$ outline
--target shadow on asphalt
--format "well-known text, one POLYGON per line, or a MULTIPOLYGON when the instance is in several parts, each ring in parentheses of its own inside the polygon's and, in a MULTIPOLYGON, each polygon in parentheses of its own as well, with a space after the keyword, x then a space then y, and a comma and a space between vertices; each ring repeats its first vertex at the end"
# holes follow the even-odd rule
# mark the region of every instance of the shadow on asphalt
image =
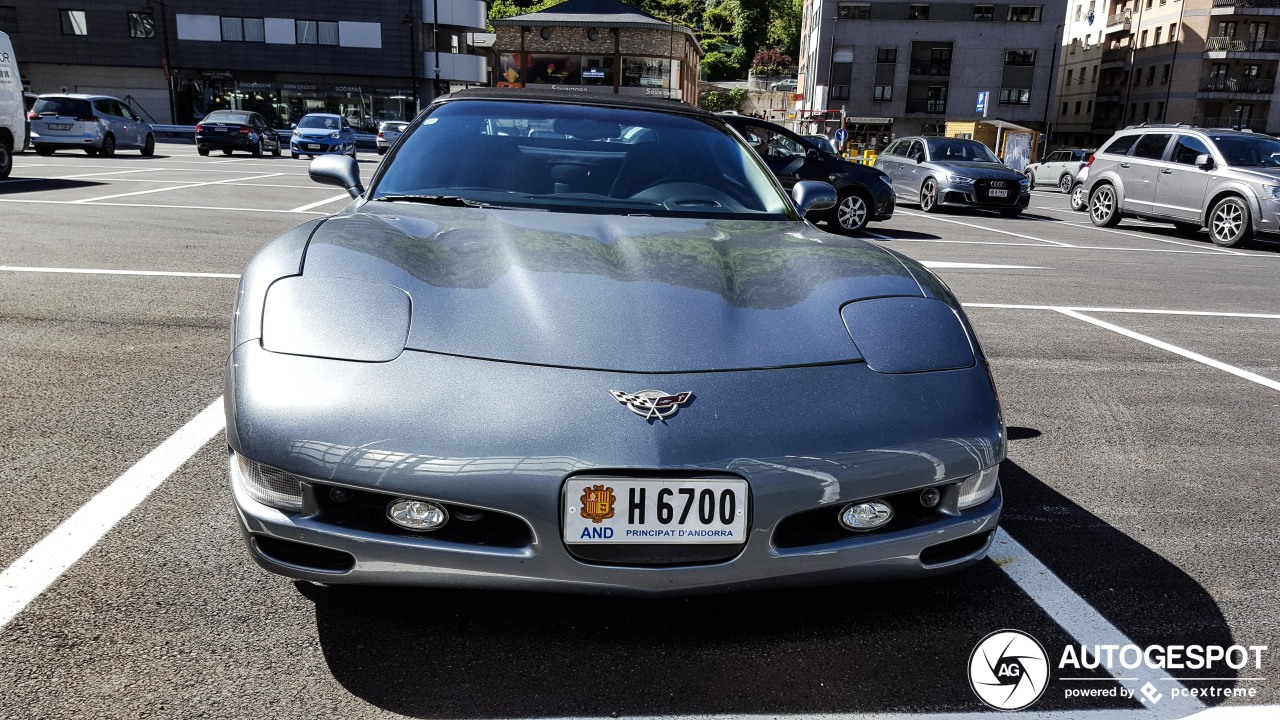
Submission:
MULTIPOLYGON (((296 586, 314 604, 319 638, 332 675, 351 693, 379 707, 409 716, 469 718, 634 715, 985 711, 967 685, 968 656, 982 636, 1004 627, 1028 631, 1044 645, 1053 668, 1070 638, 990 560, 957 573, 923 580, 668 599, 629 599, 488 591, 296 586)), ((1232 644, 1230 632, 1212 597, 1181 570, 1070 501, 1011 461, 1002 466, 1008 531, 1138 644, 1232 644)), ((1129 699, 1064 699, 1063 689, 1081 684, 1052 680, 1035 711, 1141 707, 1129 699)), ((1071 671, 1051 676, 1103 678, 1102 671, 1071 671)), ((1038 431, 1023 427, 1017 436, 1034 438, 1038 431)), ((1104 680, 1089 687, 1114 687, 1104 680)))
POLYGON ((0 196, 83 188, 103 185, 107 183, 77 180, 69 180, 53 178, 23 178, 15 172, 7 181, 0 181, 0 196))
MULTIPOLYGON (((935 234, 904 230, 899 228, 891 228, 873 227, 868 230, 891 240, 932 240, 941 239, 941 236, 935 234)), ((878 240, 881 238, 873 238, 872 239, 878 240)))

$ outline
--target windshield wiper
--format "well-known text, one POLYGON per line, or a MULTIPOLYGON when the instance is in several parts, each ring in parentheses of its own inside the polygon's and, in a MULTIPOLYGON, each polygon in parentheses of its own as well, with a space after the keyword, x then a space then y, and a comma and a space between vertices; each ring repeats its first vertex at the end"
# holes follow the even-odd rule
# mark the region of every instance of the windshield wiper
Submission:
POLYGON ((497 207, 493 204, 451 195, 429 195, 397 194, 395 195, 386 195, 375 198, 376 201, 399 202, 408 202, 458 207, 469 207, 484 208, 497 207))

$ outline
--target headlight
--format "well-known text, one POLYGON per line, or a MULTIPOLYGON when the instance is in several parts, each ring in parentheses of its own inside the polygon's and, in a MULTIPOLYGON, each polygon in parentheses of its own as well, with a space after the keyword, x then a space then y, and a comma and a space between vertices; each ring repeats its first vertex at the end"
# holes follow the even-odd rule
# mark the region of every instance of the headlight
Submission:
POLYGON ((1030 182, 1028 177, 1023 176, 1019 176, 1019 184, 1023 186, 1028 186, 1030 182))
POLYGON ((969 177, 952 174, 948 176, 948 180, 953 183, 964 184, 974 184, 974 179, 969 177))
POLYGON ((1273 198, 1280 199, 1280 186, 1268 185, 1264 185, 1263 187, 1265 191, 1269 192, 1273 198))
POLYGON ((330 140, 331 139, 337 139, 340 137, 340 133, 335 131, 329 135, 330 140))
POLYGON ((283 510, 298 511, 302 510, 302 499, 301 478, 291 473, 260 463, 250 460, 232 450, 230 458, 230 473, 233 480, 241 488, 254 500, 265 505, 283 510))
POLYGON ((300 134, 300 132, 296 129, 295 128, 292 132, 292 136, 297 138, 300 134))
POLYGON ((989 500, 993 495, 998 483, 998 475, 999 465, 997 464, 967 478, 960 483, 959 491, 958 510, 964 510, 982 504, 989 500))
POLYGON ((879 179, 887 185, 892 187, 893 183, 892 179, 887 175, 883 174, 879 176, 879 179))

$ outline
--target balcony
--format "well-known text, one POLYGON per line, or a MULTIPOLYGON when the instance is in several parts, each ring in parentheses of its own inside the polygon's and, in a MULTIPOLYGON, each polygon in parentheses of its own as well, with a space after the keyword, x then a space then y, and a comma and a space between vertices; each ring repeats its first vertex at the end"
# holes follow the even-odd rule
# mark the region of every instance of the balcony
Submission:
POLYGON ((1250 77, 1236 77, 1212 76, 1201 79, 1198 96, 1217 93, 1236 95, 1250 95, 1271 94, 1275 86, 1275 80, 1250 77))
POLYGON ((910 74, 913 76, 922 76, 945 77, 951 75, 951 62, 942 63, 938 62, 925 62, 913 61, 910 65, 910 74))
POLYGON ((1241 59, 1266 59, 1265 54, 1280 54, 1280 39, 1242 39, 1227 37, 1208 37, 1206 41, 1205 54, 1207 58, 1219 58, 1236 57, 1235 54, 1242 53, 1241 59))
POLYGON ((1265 132, 1266 126, 1265 120, 1254 118, 1241 121, 1238 117, 1228 116, 1213 117, 1194 117, 1191 123, 1196 126, 1210 128, 1233 128, 1246 129, 1255 132, 1265 132))
POLYGON ((1128 11, 1112 15, 1107 18, 1105 29, 1106 34, 1128 31, 1131 25, 1131 15, 1128 11))
POLYGON ((1119 122, 1119 120, 1112 118, 1103 118, 1095 117, 1091 123, 1091 129, 1097 131, 1108 131, 1108 132, 1116 130, 1119 122))
POLYGON ((1119 101, 1122 96, 1125 85, 1121 83, 1113 83, 1111 84, 1100 84, 1097 89, 1096 94, 1096 100, 1099 102, 1114 102, 1119 101))
POLYGON ((1114 66, 1125 66, 1129 61, 1131 48, 1127 47, 1121 47, 1103 51, 1101 58, 1101 67, 1104 69, 1114 66))
POLYGON ((946 100, 915 99, 908 98, 906 102, 906 113, 929 114, 944 115, 946 112, 946 100))

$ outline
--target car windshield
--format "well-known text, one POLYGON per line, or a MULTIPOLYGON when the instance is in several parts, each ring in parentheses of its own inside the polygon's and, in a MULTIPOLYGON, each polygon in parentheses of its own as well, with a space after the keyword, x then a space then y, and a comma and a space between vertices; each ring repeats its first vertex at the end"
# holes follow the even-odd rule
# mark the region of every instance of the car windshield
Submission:
POLYGON ((333 116, 311 115, 303 117, 298 124, 299 128, 336 130, 340 128, 340 122, 338 118, 333 116))
POLYGON ((408 124, 407 122, 384 122, 381 128, 385 131, 397 131, 395 132, 403 131, 408 124))
POLYGON ((1223 157, 1228 166, 1280 167, 1280 140, 1265 136, 1229 135, 1209 135, 1223 157))
POLYGON ((830 140, 825 136, 819 135, 809 135, 805 137, 819 148, 831 154, 837 154, 834 146, 830 140))
POLYGON ((930 154, 930 158, 934 161, 998 163, 1002 162, 984 145, 974 140, 950 139, 927 139, 930 154))
POLYGON ((64 117, 87 117, 93 115, 90 102, 85 99, 58 97, 41 97, 36 100, 33 110, 37 115, 54 115, 64 117))
POLYGON ((519 101, 462 100, 443 103, 410 130, 371 191, 373 199, 431 199, 552 211, 626 215, 783 218, 790 212, 782 195, 756 156, 717 120, 655 111, 519 101), (438 162, 441 157, 460 157, 460 162, 438 162))
POLYGON ((204 122, 240 123, 245 124, 249 124, 249 116, 244 113, 212 113, 204 118, 204 122))

